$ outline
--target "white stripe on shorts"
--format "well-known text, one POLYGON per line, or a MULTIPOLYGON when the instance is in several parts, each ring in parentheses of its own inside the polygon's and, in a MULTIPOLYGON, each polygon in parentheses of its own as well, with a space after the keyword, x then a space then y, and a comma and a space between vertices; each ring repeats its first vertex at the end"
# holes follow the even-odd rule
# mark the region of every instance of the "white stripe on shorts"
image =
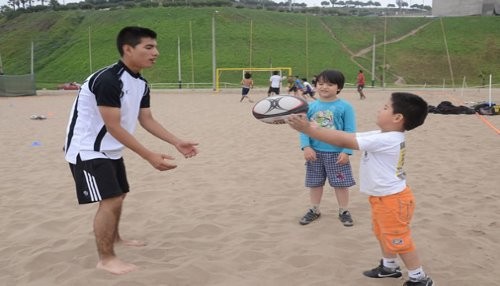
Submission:
POLYGON ((95 177, 90 174, 84 170, 84 172, 83 170, 86 179, 88 190, 89 188, 91 199, 91 201, 95 202, 97 201, 101 201, 102 199, 100 195, 99 190, 97 184, 95 180, 95 177))

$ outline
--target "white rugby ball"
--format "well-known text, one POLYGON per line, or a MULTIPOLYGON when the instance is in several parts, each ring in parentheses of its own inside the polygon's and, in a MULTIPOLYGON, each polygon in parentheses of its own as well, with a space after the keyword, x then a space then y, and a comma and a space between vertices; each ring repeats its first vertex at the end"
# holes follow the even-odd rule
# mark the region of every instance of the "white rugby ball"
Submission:
POLYGON ((270 96, 259 101, 254 105, 252 112, 255 118, 263 122, 270 124, 282 124, 286 123, 287 117, 292 114, 307 113, 308 109, 308 102, 301 98, 289 95, 273 95, 275 96, 270 96))

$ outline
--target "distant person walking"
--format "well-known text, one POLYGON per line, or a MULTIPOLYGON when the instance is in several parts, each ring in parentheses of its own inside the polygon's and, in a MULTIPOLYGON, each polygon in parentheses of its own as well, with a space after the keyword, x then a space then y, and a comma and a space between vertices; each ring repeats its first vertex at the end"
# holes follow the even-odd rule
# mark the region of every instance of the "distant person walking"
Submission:
POLYGON ((280 93, 281 84, 282 80, 282 76, 279 75, 279 71, 273 71, 273 75, 271 76, 269 80, 270 84, 268 91, 268 96, 271 96, 271 94, 279 95, 280 93))
POLYGON ((301 97, 303 97, 306 101, 307 99, 307 98, 304 94, 304 85, 301 79, 297 74, 294 78, 293 88, 290 90, 293 90, 294 94, 294 96, 301 97))
POLYGON ((244 74, 244 77, 241 82, 242 88, 242 96, 240 100, 241 103, 245 98, 247 98, 250 103, 254 103, 253 102, 249 97, 248 95, 251 88, 253 88, 253 80, 251 74, 247 72, 247 73, 244 74))
POLYGON ((287 78, 288 86, 288 93, 292 94, 291 93, 293 92, 294 94, 297 90, 297 88, 295 84, 295 76, 291 76, 287 78))
POLYGON ((365 86, 365 78, 364 74, 362 70, 359 70, 359 72, 357 76, 357 90, 360 96, 361 101, 362 100, 367 98, 366 97, 363 91, 363 90, 365 86))

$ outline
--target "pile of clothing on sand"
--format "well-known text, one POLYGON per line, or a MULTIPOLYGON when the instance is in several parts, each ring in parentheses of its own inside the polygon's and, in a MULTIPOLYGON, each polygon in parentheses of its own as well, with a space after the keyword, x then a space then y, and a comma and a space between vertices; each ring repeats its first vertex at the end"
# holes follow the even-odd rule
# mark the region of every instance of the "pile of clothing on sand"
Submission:
POLYGON ((500 113, 499 107, 493 103, 484 102, 476 104, 471 107, 461 105, 457 106, 453 105, 450 101, 443 101, 436 106, 429 105, 428 112, 438 114, 473 114, 477 113, 481 115, 499 115, 500 113))

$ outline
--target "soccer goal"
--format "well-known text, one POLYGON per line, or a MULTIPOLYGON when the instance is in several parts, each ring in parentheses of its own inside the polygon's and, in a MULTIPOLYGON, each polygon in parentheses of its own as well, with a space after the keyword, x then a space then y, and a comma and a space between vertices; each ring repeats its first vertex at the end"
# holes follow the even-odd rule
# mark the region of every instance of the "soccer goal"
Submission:
POLYGON ((239 87, 241 79, 243 79, 245 73, 250 72, 252 76, 255 85, 259 85, 266 86, 269 84, 269 78, 272 74, 273 71, 278 71, 280 76, 284 77, 288 77, 292 76, 292 68, 288 67, 272 67, 268 68, 216 68, 216 91, 219 91, 222 85, 225 87, 239 87))

